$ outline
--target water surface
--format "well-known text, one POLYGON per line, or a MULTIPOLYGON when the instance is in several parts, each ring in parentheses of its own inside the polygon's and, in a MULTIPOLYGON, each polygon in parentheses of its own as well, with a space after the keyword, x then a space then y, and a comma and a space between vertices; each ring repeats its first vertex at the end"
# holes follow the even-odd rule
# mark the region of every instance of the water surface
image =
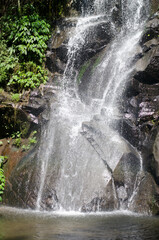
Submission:
POLYGON ((159 240, 159 218, 155 217, 151 217, 135 215, 128 212, 119 212, 100 214, 102 213, 94 214, 78 214, 73 212, 68 214, 66 213, 36 212, 19 210, 11 208, 0 208, 0 240, 35 240, 33 239, 42 240, 101 240, 159 240))

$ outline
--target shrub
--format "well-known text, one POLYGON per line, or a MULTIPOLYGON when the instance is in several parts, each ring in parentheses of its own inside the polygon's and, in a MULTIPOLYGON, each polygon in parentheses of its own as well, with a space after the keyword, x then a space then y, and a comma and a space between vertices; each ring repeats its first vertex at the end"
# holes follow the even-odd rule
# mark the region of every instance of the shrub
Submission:
POLYGON ((13 55, 12 48, 10 48, 8 49, 6 44, 5 41, 0 41, 0 84, 3 86, 5 86, 10 78, 10 77, 13 72, 15 66, 16 66, 18 59, 13 55))
POLYGON ((20 100, 21 95, 19 93, 15 93, 14 95, 13 93, 11 97, 13 102, 19 102, 20 100))
POLYGON ((20 65, 19 69, 14 73, 10 80, 8 84, 8 86, 14 87, 16 89, 20 92, 23 90, 21 89, 33 89, 40 86, 41 83, 46 83, 46 82, 48 79, 47 75, 47 71, 42 67, 40 65, 36 65, 36 64, 32 62, 28 62, 20 65))
POLYGON ((45 56, 45 51, 47 47, 46 43, 48 40, 50 36, 50 25, 44 20, 40 18, 38 14, 34 13, 31 15, 27 16, 21 16, 20 18, 16 17, 12 18, 12 16, 7 16, 4 23, 4 20, 3 23, 3 32, 4 32, 3 36, 7 41, 8 46, 12 46, 13 47, 16 54, 19 58, 20 62, 34 60, 37 64, 42 63, 45 56))
POLYGON ((5 156, 0 156, 0 203, 2 200, 2 196, 4 191, 5 183, 5 178, 4 174, 3 165, 4 161, 5 161, 9 158, 5 156))
POLYGON ((21 145, 21 137, 22 133, 18 131, 16 132, 11 135, 12 139, 14 139, 14 141, 13 145, 15 145, 18 149, 21 145))
POLYGON ((33 131, 31 134, 31 137, 30 135, 29 141, 27 145, 23 145, 22 148, 23 151, 25 151, 29 150, 31 146, 36 144, 37 142, 37 137, 35 136, 37 133, 37 131, 33 131))
MULTIPOLYGON (((47 46, 47 42, 50 36, 50 25, 36 13, 33 7, 31 15, 23 15, 19 17, 17 16, 8 15, 1 18, 2 32, 2 40, 0 47, 0 84, 11 86, 13 91, 20 92, 24 89, 32 89, 39 86, 41 83, 45 83, 48 79, 44 64, 45 53, 47 46)), ((22 12, 26 13, 27 11, 22 12)))

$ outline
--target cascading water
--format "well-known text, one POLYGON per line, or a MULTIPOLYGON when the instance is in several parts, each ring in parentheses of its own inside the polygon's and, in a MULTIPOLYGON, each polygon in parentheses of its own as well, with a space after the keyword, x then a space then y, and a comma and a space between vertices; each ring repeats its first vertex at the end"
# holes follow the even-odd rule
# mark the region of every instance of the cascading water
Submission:
MULTIPOLYGON (((119 161, 124 153, 128 152, 128 148, 127 144, 114 129, 116 119, 120 118, 119 104, 127 79, 129 79, 134 70, 133 62, 136 51, 139 47, 138 42, 143 30, 143 25, 147 17, 149 1, 139 0, 124 0, 120 1, 100 0, 95 0, 91 7, 85 10, 85 16, 79 18, 74 31, 68 42, 68 60, 64 74, 63 81, 63 85, 58 94, 58 101, 52 105, 48 128, 44 131, 39 152, 39 162, 41 166, 41 175, 40 186, 37 199, 37 209, 44 208, 46 195, 50 199, 48 204, 51 209, 76 210, 102 210, 102 201, 106 201, 108 197, 106 192, 109 184, 111 185, 113 196, 113 201, 118 202, 118 199, 122 199, 125 189, 119 188, 117 191, 114 183, 113 172, 119 161), (87 59, 83 59, 85 47, 96 35, 96 31, 99 25, 108 26, 113 39, 109 45, 101 47, 102 53, 99 58, 99 62, 93 66, 93 73, 87 79, 84 91, 82 88, 81 75, 83 75, 83 70, 78 70, 83 61, 90 67, 87 53, 87 59), (114 18, 114 10, 121 16, 120 25, 114 18)), ((115 208, 122 207, 122 203, 115 203, 115 208)))

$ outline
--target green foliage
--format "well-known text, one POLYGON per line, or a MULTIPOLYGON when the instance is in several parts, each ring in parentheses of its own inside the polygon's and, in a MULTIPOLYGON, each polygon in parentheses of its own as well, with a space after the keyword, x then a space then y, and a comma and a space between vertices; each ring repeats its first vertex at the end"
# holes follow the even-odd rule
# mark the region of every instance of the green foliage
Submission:
POLYGON ((24 151, 28 151, 30 149, 30 145, 22 145, 22 150, 24 151))
POLYGON ((37 139, 35 135, 37 134, 37 131, 33 131, 35 132, 32 132, 31 137, 30 136, 29 141, 27 145, 23 145, 22 148, 23 151, 25 151, 29 150, 31 146, 36 144, 37 143, 37 139))
POLYGON ((16 66, 18 59, 14 56, 12 52, 12 48, 7 48, 7 46, 5 42, 6 41, 0 41, 0 83, 3 87, 9 79, 11 75, 13 72, 15 66, 16 66))
POLYGON ((30 146, 36 144, 37 142, 36 137, 33 137, 29 139, 29 144, 30 146))
POLYGON ((46 43, 50 36, 50 26, 46 21, 41 19, 38 14, 34 13, 33 15, 17 17, 12 18, 12 16, 8 16, 4 18, 3 25, 3 33, 4 31, 3 37, 7 40, 7 44, 8 46, 12 46, 16 54, 19 58, 20 62, 34 60, 37 64, 42 63, 45 56, 45 51, 47 47, 46 43))
POLYGON ((18 149, 21 145, 21 137, 22 133, 19 131, 16 132, 11 135, 12 139, 14 139, 14 143, 13 143, 18 149))
POLYGON ((100 56, 99 56, 94 63, 91 71, 93 73, 96 67, 100 64, 101 58, 100 56))
POLYGON ((20 92, 23 90, 21 89, 33 89, 40 86, 41 83, 46 83, 46 82, 48 79, 47 75, 47 71, 42 67, 39 65, 37 65, 33 62, 29 62, 21 64, 19 68, 9 81, 8 86, 14 87, 16 89, 20 92))
POLYGON ((24 15, 31 15, 35 12, 35 8, 39 15, 44 17, 48 19, 52 22, 54 20, 56 20, 61 17, 69 13, 68 8, 69 10, 69 5, 71 2, 71 0, 26 0, 6 0, 8 1, 3 0, 2 2, 1 0, 1 7, 0 11, 2 15, 5 15, 6 13, 10 13, 10 14, 19 16, 24 15))
MULTIPOLYGON (((32 15, 28 11, 28 15, 21 15, 20 17, 12 15, 8 15, 1 18, 2 32, 2 38, 3 40, 0 45, 0 83, 3 87, 7 85, 11 87, 14 92, 20 92, 24 89, 32 89, 38 87, 41 83, 45 83, 48 79, 47 72, 44 67, 45 53, 47 46, 47 42, 50 37, 50 26, 47 21, 41 18, 36 12, 34 8, 32 8, 32 15)), ((27 4, 24 8, 23 14, 27 14, 28 9, 27 4)))
POLYGON ((12 133, 12 136, 11 134, 12 139, 19 138, 21 137, 21 133, 18 131, 14 133, 12 133))
POLYGON ((2 88, 0 88, 0 94, 3 94, 4 93, 4 89, 2 88))
POLYGON ((18 93, 15 93, 14 95, 13 93, 11 97, 13 102, 19 102, 21 97, 22 96, 18 93))
POLYGON ((5 161, 9 158, 5 156, 0 156, 0 203, 2 200, 2 196, 4 191, 5 183, 5 178, 4 174, 3 165, 4 161, 5 161))
POLYGON ((14 144, 18 149, 21 145, 21 138, 16 138, 14 141, 14 144))
POLYGON ((79 84, 84 74, 88 68, 90 64, 89 60, 88 62, 87 62, 83 65, 82 66, 80 70, 77 78, 77 81, 79 84))

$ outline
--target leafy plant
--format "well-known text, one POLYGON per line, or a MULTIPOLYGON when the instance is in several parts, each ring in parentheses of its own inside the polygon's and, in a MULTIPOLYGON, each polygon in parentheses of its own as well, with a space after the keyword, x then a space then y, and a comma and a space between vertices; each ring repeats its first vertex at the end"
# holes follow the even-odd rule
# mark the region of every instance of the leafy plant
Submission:
POLYGON ((24 151, 28 151, 30 149, 30 145, 22 145, 22 150, 24 151))
POLYGON ((28 7, 22 12, 27 15, 16 16, 12 15, 8 15, 1 18, 2 32, 2 38, 3 40, 0 46, 0 84, 3 83, 11 87, 16 92, 20 92, 24 89, 32 89, 38 87, 41 83, 45 83, 48 79, 48 74, 44 67, 45 53, 47 46, 47 42, 50 37, 50 25, 36 13, 34 7, 32 10, 32 14, 28 13, 27 12, 28 7))
POLYGON ((0 94, 4 94, 4 89, 2 88, 0 88, 0 94))
POLYGON ((91 71, 93 73, 96 67, 100 64, 101 58, 102 57, 98 57, 94 63, 91 71))
POLYGON ((32 89, 40 86, 41 83, 46 83, 46 82, 48 79, 47 75, 47 71, 42 67, 40 65, 36 65, 33 61, 21 64, 19 68, 15 74, 14 73, 8 84, 8 86, 14 86, 20 93, 22 90, 23 89, 32 89))
POLYGON ((12 139, 14 139, 14 143, 13 143, 18 149, 21 145, 21 137, 22 133, 18 131, 16 132, 11 135, 12 139))
POLYGON ((18 93, 15 93, 14 95, 13 93, 11 97, 13 102, 19 102, 21 97, 22 96, 18 93))
POLYGON ((27 145, 23 145, 22 148, 23 151, 25 151, 29 150, 31 146, 37 143, 37 139, 35 135, 37 134, 37 131, 33 131, 35 132, 32 132, 31 137, 30 136, 29 141, 27 145))
POLYGON ((6 21, 4 22, 3 23, 3 29, 4 33, 3 35, 7 41, 8 45, 13 47, 13 48, 15 52, 19 58, 20 62, 34 60, 37 64, 42 63, 45 56, 45 51, 47 47, 46 43, 50 36, 50 25, 44 20, 40 18, 38 14, 34 13, 31 15, 27 15, 19 17, 21 18, 16 17, 15 16, 14 21, 11 16, 6 17, 6 21))
MULTIPOLYGON (((9 11, 9 9, 13 16, 14 15, 16 14, 16 15, 20 16, 24 14, 30 14, 30 15, 34 13, 36 8, 40 15, 44 16, 52 21, 52 20, 56 20, 61 17, 65 15, 63 14, 68 14, 68 11, 69 7, 72 3, 73 2, 69 0, 45 0, 33 0, 29 1, 25 0, 9 0, 7 1, 1 1, 1 13, 4 14, 8 13, 9 11)), ((74 2, 76 2, 77 1, 72 1, 74 2)))
POLYGON ((0 41, 0 84, 4 86, 10 78, 10 77, 13 72, 14 68, 16 65, 18 60, 12 53, 12 48, 10 48, 8 49, 6 44, 5 41, 0 41))
POLYGON ((5 178, 4 174, 3 165, 4 161, 5 161, 9 158, 5 156, 0 156, 0 203, 2 200, 2 196, 4 191, 5 183, 5 178))

